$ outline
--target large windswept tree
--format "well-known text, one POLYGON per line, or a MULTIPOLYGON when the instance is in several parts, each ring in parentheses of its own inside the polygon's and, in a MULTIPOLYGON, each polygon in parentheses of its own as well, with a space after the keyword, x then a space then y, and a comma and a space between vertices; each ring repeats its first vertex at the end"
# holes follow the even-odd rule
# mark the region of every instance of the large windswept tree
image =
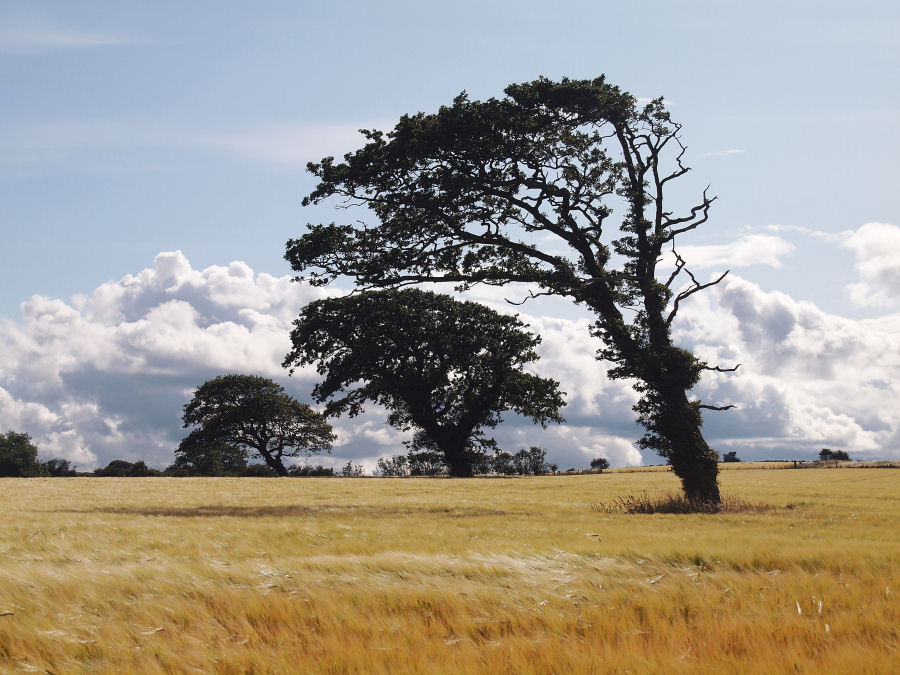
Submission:
POLYGON ((523 366, 538 359, 535 349, 541 338, 529 332, 517 317, 500 314, 479 303, 458 301, 449 296, 411 288, 357 294, 314 301, 303 308, 291 334, 293 348, 285 359, 284 366, 314 364, 325 379, 314 387, 313 397, 326 404, 325 415, 358 414, 367 400, 382 404, 389 410, 388 421, 393 427, 415 431, 413 449, 439 452, 452 476, 472 476, 473 466, 493 440, 485 437, 483 430, 497 426, 504 411, 516 412, 542 424, 564 421, 558 411, 565 404, 556 381, 523 371, 523 366))
POLYGON ((704 192, 694 204, 677 213, 663 198, 671 183, 687 173, 679 130, 659 98, 641 107, 634 97, 600 78, 589 80, 536 81, 507 87, 505 98, 471 102, 464 93, 436 113, 403 116, 391 132, 363 131, 368 143, 338 164, 331 156, 308 167, 321 181, 303 204, 334 196, 369 208, 377 220, 371 223, 312 225, 304 236, 288 241, 286 255, 294 270, 319 286, 346 274, 364 289, 439 281, 461 285, 524 282, 540 288, 538 293, 568 297, 596 314, 592 332, 604 342, 599 356, 612 362, 611 376, 635 379, 641 398, 635 409, 647 432, 639 443, 668 458, 690 500, 718 503, 717 456, 701 435, 702 408, 718 408, 691 399, 689 393, 709 366, 672 342, 671 327, 683 300, 724 278, 703 282, 690 273, 675 247, 676 237, 705 223, 713 199, 704 192), (657 270, 663 253, 674 251, 674 270, 657 270))

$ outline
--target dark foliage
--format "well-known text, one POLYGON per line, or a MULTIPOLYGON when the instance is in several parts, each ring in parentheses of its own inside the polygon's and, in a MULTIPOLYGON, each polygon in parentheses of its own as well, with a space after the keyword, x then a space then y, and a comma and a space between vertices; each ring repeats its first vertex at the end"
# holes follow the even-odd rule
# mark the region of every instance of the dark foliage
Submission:
POLYGON ((850 456, 846 451, 840 450, 832 450, 824 447, 819 454, 819 459, 822 461, 850 461, 850 456))
POLYGON ((106 467, 95 469, 94 476, 111 477, 145 477, 153 475, 160 475, 160 472, 151 469, 142 461, 138 461, 133 463, 125 460, 112 460, 106 467))
POLYGON ((247 452, 243 447, 231 444, 215 437, 208 438, 203 428, 192 431, 181 443, 175 452, 175 462, 166 469, 166 474, 178 476, 241 476, 247 468, 247 452))
POLYGON ((323 379, 313 390, 314 399, 326 403, 326 415, 357 415, 366 401, 378 402, 389 410, 388 422, 394 427, 417 432, 409 444, 419 458, 408 469, 415 473, 437 453, 453 476, 473 475, 473 466, 493 443, 483 432, 501 422, 501 412, 512 411, 544 424, 563 421, 558 409, 565 404, 556 381, 524 372, 522 365, 538 360, 534 349, 541 339, 525 330, 526 326, 514 316, 502 315, 478 303, 457 301, 449 296, 413 289, 364 293, 315 301, 303 308, 291 334, 293 349, 285 358, 284 366, 315 364, 323 379))
POLYGON ((722 461, 726 463, 738 463, 742 461, 737 457, 736 451, 730 451, 722 454, 722 461))
POLYGON ((308 456, 323 451, 330 452, 331 444, 335 437, 330 426, 322 415, 287 395, 281 386, 269 379, 256 376, 234 374, 217 377, 204 383, 195 392, 193 397, 184 407, 183 419, 185 427, 198 426, 180 446, 187 453, 189 447, 204 449, 217 448, 225 454, 217 460, 220 466, 239 463, 233 452, 224 450, 225 446, 245 448, 260 458, 279 476, 287 476, 288 472, 282 461, 284 457, 308 456))
POLYGON ((29 434, 10 430, 5 434, 0 434, 0 477, 30 477, 42 475, 42 464, 37 459, 38 449, 33 443, 29 434))
POLYGON ((598 457, 590 460, 590 468, 599 472, 601 472, 609 468, 610 464, 607 458, 603 457, 598 457))
POLYGON ((687 174, 679 124, 673 121, 660 98, 645 105, 600 77, 593 80, 540 80, 506 87, 504 98, 472 102, 464 93, 434 114, 404 115, 391 132, 365 131, 366 145, 337 163, 331 156, 308 166, 321 182, 303 202, 307 204, 334 197, 370 208, 376 223, 310 225, 308 233, 287 243, 286 257, 295 271, 319 286, 346 275, 363 288, 395 287, 424 282, 451 282, 462 288, 478 283, 501 285, 522 281, 540 289, 538 294, 565 296, 594 312, 597 319, 591 331, 604 342, 599 356, 612 362, 611 376, 635 380, 642 398, 635 409, 646 433, 639 443, 669 459, 690 502, 718 503, 718 457, 701 436, 701 410, 732 407, 707 405, 687 397, 705 369, 730 370, 706 364, 672 342, 670 327, 681 305, 690 296, 721 281, 724 275, 705 283, 697 280, 675 248, 676 237, 705 223, 713 199, 704 192, 694 205, 677 212, 663 199, 673 181, 687 174), (666 251, 672 251, 676 266, 669 275, 656 268, 666 251))
POLYGON ((76 467, 72 465, 70 461, 66 459, 52 458, 43 463, 43 468, 47 475, 54 477, 70 477, 77 476, 76 467))

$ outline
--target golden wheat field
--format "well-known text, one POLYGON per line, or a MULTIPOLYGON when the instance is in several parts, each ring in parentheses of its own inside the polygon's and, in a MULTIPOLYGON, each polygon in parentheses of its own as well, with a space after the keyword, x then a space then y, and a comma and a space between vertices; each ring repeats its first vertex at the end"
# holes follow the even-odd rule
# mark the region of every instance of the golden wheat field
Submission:
POLYGON ((900 469, 750 470, 721 472, 722 491, 768 507, 764 510, 702 515, 626 515, 596 508, 620 495, 676 490, 676 478, 664 471, 500 479, 347 479, 85 478, 0 480, 0 663, 3 672, 458 673, 897 672, 900 665, 897 564, 900 559, 900 469))

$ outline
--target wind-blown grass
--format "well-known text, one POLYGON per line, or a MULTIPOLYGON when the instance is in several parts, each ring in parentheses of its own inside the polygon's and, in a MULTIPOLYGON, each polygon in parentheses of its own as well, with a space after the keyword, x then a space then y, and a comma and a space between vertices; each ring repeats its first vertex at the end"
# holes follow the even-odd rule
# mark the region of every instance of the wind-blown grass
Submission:
POLYGON ((590 508, 632 494, 664 495, 677 488, 676 478, 664 472, 502 479, 0 479, 0 669, 66 672, 518 672, 893 672, 898 659, 897 563, 900 558, 900 470, 728 471, 721 475, 724 492, 769 508, 712 514, 629 515, 590 508))

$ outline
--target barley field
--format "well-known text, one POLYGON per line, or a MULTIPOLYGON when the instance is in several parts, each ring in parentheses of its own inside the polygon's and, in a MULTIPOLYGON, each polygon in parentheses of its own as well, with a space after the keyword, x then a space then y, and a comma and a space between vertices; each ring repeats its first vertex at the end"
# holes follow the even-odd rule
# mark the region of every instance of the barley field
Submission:
POLYGON ((85 478, 0 480, 0 668, 3 672, 100 673, 481 673, 714 673, 886 673, 899 671, 900 468, 784 470, 743 467, 721 473, 722 490, 756 506, 743 512, 694 515, 639 515, 610 512, 602 506, 621 496, 677 490, 676 478, 664 471, 498 479, 347 479, 85 478))

